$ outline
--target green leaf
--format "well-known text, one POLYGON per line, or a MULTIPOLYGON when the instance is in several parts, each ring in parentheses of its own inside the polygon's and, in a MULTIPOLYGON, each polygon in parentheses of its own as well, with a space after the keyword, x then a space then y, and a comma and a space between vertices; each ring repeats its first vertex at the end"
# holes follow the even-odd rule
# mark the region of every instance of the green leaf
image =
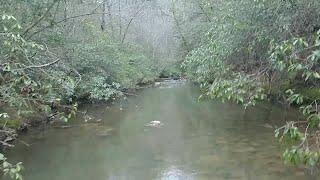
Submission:
POLYGON ((5 156, 1 153, 0 154, 0 161, 1 161, 5 160, 5 156))
POLYGON ((313 75, 316 79, 320 79, 320 74, 318 72, 314 72, 313 75))

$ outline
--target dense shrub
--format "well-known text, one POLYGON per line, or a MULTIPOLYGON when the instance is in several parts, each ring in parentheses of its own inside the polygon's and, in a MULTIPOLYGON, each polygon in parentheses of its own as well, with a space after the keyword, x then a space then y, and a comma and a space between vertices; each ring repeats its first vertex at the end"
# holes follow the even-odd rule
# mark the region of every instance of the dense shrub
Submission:
MULTIPOLYGON (((320 1, 314 0, 309 1, 305 0, 283 1, 273 0, 269 1, 263 0, 245 0, 237 1, 221 0, 213 1, 203 0, 198 2, 191 1, 189 6, 194 12, 182 17, 185 27, 193 27, 195 32, 191 33, 185 32, 187 37, 191 37, 191 41, 196 42, 192 39, 201 39, 197 46, 188 54, 183 64, 187 76, 194 81, 200 83, 207 96, 224 100, 231 100, 246 106, 255 104, 257 100, 263 100, 268 95, 283 97, 287 97, 287 103, 292 105, 299 106, 306 119, 304 122, 290 122, 276 131, 276 136, 282 140, 288 137, 292 140, 288 150, 282 155, 286 161, 296 164, 304 164, 317 167, 320 163, 318 143, 320 122, 318 105, 320 97, 318 92, 311 96, 307 93, 303 95, 298 92, 307 92, 303 88, 319 92, 320 83, 319 78, 320 64, 319 57, 320 1)), ((184 8, 179 12, 185 12, 184 8)))

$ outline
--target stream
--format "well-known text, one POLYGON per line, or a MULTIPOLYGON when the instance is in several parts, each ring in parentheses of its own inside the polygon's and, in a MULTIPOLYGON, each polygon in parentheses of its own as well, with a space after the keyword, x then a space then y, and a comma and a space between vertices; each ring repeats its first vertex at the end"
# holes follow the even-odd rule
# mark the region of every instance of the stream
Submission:
POLYGON ((230 103, 222 103, 218 101, 198 101, 199 89, 190 85, 176 81, 169 81, 155 88, 148 88, 139 92, 137 96, 126 98, 112 105, 102 104, 92 104, 86 105, 79 110, 87 112, 80 113, 77 119, 68 123, 69 128, 62 128, 46 127, 43 131, 34 130, 20 137, 21 141, 17 141, 16 147, 9 151, 7 155, 10 161, 16 162, 22 161, 25 168, 23 174, 25 180, 158 180, 259 180, 316 180, 316 177, 309 175, 308 170, 284 165, 281 159, 281 148, 274 136, 272 127, 282 125, 284 119, 296 118, 296 111, 285 113, 279 106, 270 104, 260 104, 245 111, 241 106, 230 103), (159 127, 145 127, 151 121, 160 121, 163 125, 159 127))

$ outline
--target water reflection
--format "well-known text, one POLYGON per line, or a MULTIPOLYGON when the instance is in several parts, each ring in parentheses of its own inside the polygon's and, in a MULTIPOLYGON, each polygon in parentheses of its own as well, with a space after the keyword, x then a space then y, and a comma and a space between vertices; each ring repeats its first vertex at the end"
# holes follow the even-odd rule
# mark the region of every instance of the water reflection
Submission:
MULTIPOLYGON (((16 160, 23 161, 26 168, 24 176, 26 180, 86 180, 90 179, 97 180, 149 180, 153 179, 176 180, 228 179, 251 180, 271 180, 276 179, 287 180, 308 180, 316 179, 305 174, 303 169, 299 170, 284 166, 279 156, 280 152, 278 144, 273 137, 273 129, 266 128, 265 124, 276 126, 283 117, 283 113, 278 107, 265 104, 245 111, 239 106, 234 104, 215 102, 198 102, 198 91, 190 86, 180 86, 172 88, 156 89, 148 89, 144 91, 137 97, 133 97, 107 108, 106 105, 97 104, 84 107, 94 119, 102 119, 101 123, 86 123, 81 118, 71 123, 75 127, 68 129, 50 129, 43 132, 41 136, 37 133, 30 133, 22 140, 33 145, 27 147, 18 143, 16 148, 9 153, 9 158, 16 160), (151 121, 160 121, 165 125, 160 128, 145 127, 144 125, 151 121)), ((290 114, 293 118, 297 115, 292 112, 290 114)))

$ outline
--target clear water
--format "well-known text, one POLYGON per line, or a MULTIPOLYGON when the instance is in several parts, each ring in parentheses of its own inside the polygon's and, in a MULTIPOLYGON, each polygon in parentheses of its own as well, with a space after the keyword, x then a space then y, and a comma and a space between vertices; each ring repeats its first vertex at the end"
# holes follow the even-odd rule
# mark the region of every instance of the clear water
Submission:
POLYGON ((100 124, 94 123, 85 123, 80 114, 77 120, 69 123, 74 127, 67 129, 61 129, 49 128, 40 133, 29 133, 22 138, 23 143, 19 141, 15 148, 8 153, 9 159, 16 161, 23 161, 25 167, 24 176, 26 180, 150 180, 154 179, 173 180, 224 180, 228 179, 241 180, 300 180, 317 179, 317 177, 311 177, 302 169, 285 166, 280 158, 280 150, 279 145, 273 137, 273 129, 266 126, 275 125, 285 118, 295 118, 294 113, 285 113, 276 106, 268 105, 261 105, 244 111, 239 105, 210 101, 198 102, 198 93, 196 89, 186 85, 179 85, 171 88, 157 88, 143 90, 137 97, 133 97, 111 106, 102 104, 88 105, 81 109, 88 110, 87 114, 92 116, 94 120, 102 120, 100 124), (155 120, 160 121, 164 124, 162 128, 150 128, 143 126, 147 123, 155 120), (29 143, 30 147, 23 144, 29 143))

